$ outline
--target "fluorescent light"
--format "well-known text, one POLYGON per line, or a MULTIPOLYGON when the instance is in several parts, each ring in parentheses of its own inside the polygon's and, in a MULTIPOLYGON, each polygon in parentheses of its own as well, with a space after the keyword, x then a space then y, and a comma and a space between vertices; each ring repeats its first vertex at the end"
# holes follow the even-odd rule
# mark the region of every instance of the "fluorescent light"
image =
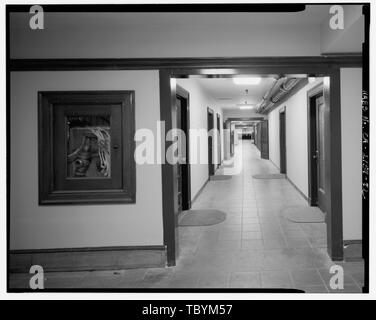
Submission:
POLYGON ((312 76, 309 76, 308 79, 309 83, 312 83, 316 81, 316 77, 312 76))
MULTIPOLYGON (((210 75, 231 75, 237 72, 233 69, 203 69, 202 71, 201 69, 201 74, 210 75)), ((225 79, 223 78, 217 78, 220 79, 225 79)))
POLYGON ((234 77, 233 80, 234 83, 238 85, 256 85, 260 83, 261 79, 260 77, 234 77))
POLYGON ((239 109, 253 109, 254 107, 255 106, 249 105, 248 106, 244 105, 245 106, 240 106, 239 109))

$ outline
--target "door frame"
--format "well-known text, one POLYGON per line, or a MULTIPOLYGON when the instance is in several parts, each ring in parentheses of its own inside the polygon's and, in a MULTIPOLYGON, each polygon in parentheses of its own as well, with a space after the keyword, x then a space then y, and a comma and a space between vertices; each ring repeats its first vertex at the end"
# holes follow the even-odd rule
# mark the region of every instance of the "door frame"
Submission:
MULTIPOLYGON (((342 196, 341 137, 340 73, 340 67, 362 67, 362 57, 356 59, 352 56, 346 57, 342 56, 337 58, 317 57, 275 57, 231 59, 227 58, 203 59, 185 59, 180 66, 164 68, 160 70, 160 92, 161 120, 165 121, 166 130, 172 129, 171 114, 173 103, 172 94, 176 89, 176 82, 170 80, 177 78, 202 77, 232 77, 236 75, 254 74, 266 76, 273 74, 293 74, 297 76, 309 76, 324 77, 324 100, 326 109, 325 116, 325 127, 332 130, 326 130, 325 137, 325 151, 327 156, 325 161, 326 181, 328 195, 326 200, 327 216, 327 236, 328 252, 333 260, 343 260, 342 196)), ((174 205, 176 194, 174 190, 174 166, 169 164, 162 165, 163 200, 164 242, 167 248, 167 259, 168 265, 176 265, 176 252, 175 239, 177 232, 177 223, 174 219, 174 205)), ((170 143, 166 143, 167 148, 170 143)))
POLYGON ((182 87, 176 84, 176 96, 179 96, 185 100, 184 112, 185 124, 185 130, 183 130, 185 134, 186 139, 185 144, 186 142, 186 163, 183 167, 183 187, 182 189, 183 195, 182 210, 189 210, 191 207, 191 175, 190 152, 190 136, 189 132, 190 128, 190 106, 189 108, 190 103, 189 92, 182 87))
POLYGON ((209 107, 207 107, 207 122, 208 142, 208 178, 210 179, 211 174, 211 169, 213 169, 213 175, 214 175, 216 170, 215 163, 212 162, 214 162, 213 151, 215 147, 214 144, 214 136, 211 137, 212 151, 211 157, 210 158, 209 141, 210 137, 209 132, 215 128, 215 124, 214 122, 215 116, 214 110, 209 107), (209 128, 209 119, 210 115, 212 118, 212 128, 209 128), (211 162, 210 160, 211 158, 211 162))
POLYGON ((285 105, 284 107, 279 110, 279 135, 280 155, 280 173, 282 174, 286 174, 287 176, 287 148, 286 143, 287 145, 286 130, 286 113, 287 109, 285 105), (281 147, 282 145, 282 138, 281 131, 282 133, 281 126, 281 115, 284 114, 284 140, 283 147, 284 145, 283 151, 281 147), (284 168, 282 168, 282 156, 283 154, 284 162, 284 168))
MULTIPOLYGON (((231 129, 231 124, 234 121, 260 121, 265 119, 265 117, 262 117, 259 116, 255 117, 230 117, 226 119, 224 123, 225 123, 224 127, 227 128, 227 123, 229 126, 228 130, 229 129, 231 129)), ((256 139, 255 132, 257 131, 254 131, 254 143, 258 149, 258 147, 256 143, 256 139)), ((231 150, 231 135, 230 137, 230 152, 231 150)), ((257 122, 255 125, 256 128, 257 124, 257 122)), ((231 134, 231 130, 230 131, 230 136, 231 134)), ((233 156, 233 155, 234 154, 230 155, 233 156)), ((225 140, 224 143, 225 145, 225 140)))
POLYGON ((221 124, 221 118, 219 113, 216 113, 216 127, 218 131, 218 133, 217 140, 218 138, 217 145, 217 155, 218 159, 217 168, 217 170, 222 163, 222 142, 221 131, 222 133, 221 124))
POLYGON ((314 153, 313 150, 316 139, 316 109, 315 98, 319 95, 324 94, 324 85, 322 81, 308 91, 307 92, 307 136, 308 158, 308 201, 311 206, 315 206, 318 204, 317 183, 318 185, 317 176, 317 166, 314 161, 312 161, 314 153))

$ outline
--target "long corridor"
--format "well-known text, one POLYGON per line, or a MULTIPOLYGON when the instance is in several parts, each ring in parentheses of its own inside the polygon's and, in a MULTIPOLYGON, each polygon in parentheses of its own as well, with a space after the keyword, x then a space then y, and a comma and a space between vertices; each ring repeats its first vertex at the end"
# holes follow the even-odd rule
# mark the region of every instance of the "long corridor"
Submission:
MULTIPOLYGON (((255 179, 251 176, 255 174, 280 173, 271 161, 261 159, 258 149, 248 140, 242 140, 236 149, 236 156, 241 156, 242 170, 240 174, 232 176, 231 180, 217 181, 210 181, 198 199, 194 204, 193 208, 214 208, 226 212, 227 218, 223 223, 209 227, 180 227, 180 237, 181 255, 170 286, 193 284, 200 287, 259 288, 292 288, 301 289, 307 292, 330 292, 329 282, 330 277, 329 268, 334 264, 328 256, 326 246, 326 223, 295 223, 288 220, 280 213, 283 208, 289 206, 308 206, 306 201, 287 179, 255 179), (182 281, 191 277, 191 281, 182 281), (194 274, 199 274, 196 280, 194 274)), ((362 263, 346 263, 345 292, 360 292, 362 277, 362 263)))
MULTIPOLYGON (((211 226, 179 227, 179 242, 180 254, 176 267, 107 271, 77 272, 58 272, 46 274, 45 288, 61 288, 65 287, 86 288, 262 288, 293 288, 315 293, 328 292, 361 292, 363 277, 363 264, 359 262, 339 263, 345 268, 344 290, 331 290, 329 284, 330 275, 329 268, 334 264, 328 256, 326 248, 326 223, 296 223, 288 221, 280 212, 286 206, 307 205, 306 201, 287 179, 253 179, 253 174, 278 173, 277 168, 268 160, 262 160, 256 146, 245 139, 236 148, 235 163, 242 165, 240 173, 232 175, 228 180, 210 180, 193 205, 193 209, 218 209, 226 213, 227 217, 224 222, 211 226)), ((12 287, 23 287, 28 285, 29 275, 15 274, 10 277, 12 287)), ((217 174, 231 173, 231 168, 218 169, 217 174)))

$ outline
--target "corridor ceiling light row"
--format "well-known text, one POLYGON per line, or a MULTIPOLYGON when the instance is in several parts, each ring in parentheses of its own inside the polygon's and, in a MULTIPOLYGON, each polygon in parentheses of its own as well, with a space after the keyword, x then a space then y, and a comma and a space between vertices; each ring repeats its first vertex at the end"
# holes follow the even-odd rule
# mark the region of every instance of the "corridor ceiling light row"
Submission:
POLYGON ((260 83, 261 79, 260 77, 235 77, 234 76, 233 81, 236 85, 256 85, 260 83))
POLYGON ((238 109, 252 109, 256 106, 250 105, 243 105, 238 107, 240 108, 238 109))

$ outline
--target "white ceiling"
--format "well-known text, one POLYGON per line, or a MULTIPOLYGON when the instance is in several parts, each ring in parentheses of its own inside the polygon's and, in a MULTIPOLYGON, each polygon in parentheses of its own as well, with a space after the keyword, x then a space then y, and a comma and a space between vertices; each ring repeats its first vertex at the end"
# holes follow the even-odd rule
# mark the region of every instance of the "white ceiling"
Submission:
POLYGON ((273 83, 273 77, 263 77, 258 85, 235 85, 232 78, 209 78, 197 79, 197 81, 202 87, 211 96, 217 101, 219 106, 224 109, 228 109, 239 108, 238 104, 244 104, 246 100, 248 104, 258 104, 261 100, 264 95, 273 83), (244 91, 248 88, 248 94, 244 91))

